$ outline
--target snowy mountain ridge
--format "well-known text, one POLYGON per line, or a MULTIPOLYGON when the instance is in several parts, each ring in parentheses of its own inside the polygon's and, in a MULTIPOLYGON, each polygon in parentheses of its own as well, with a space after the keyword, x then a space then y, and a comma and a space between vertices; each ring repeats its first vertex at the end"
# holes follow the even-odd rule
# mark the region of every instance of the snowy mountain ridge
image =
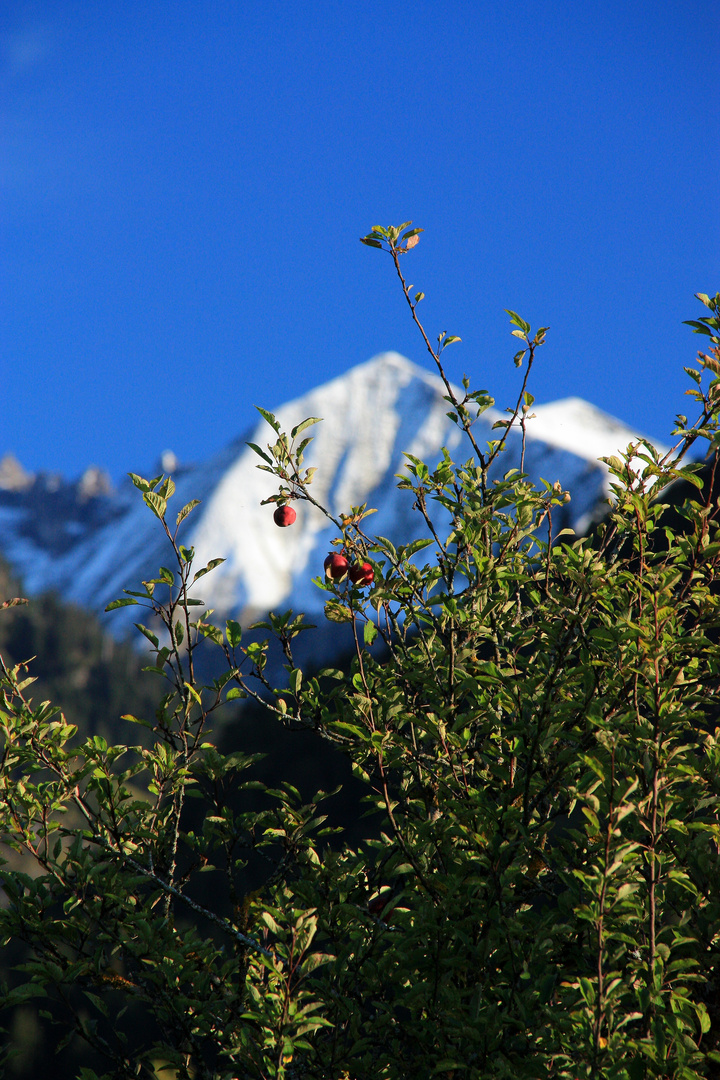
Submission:
MULTIPOLYGON (((445 445, 452 456, 465 460, 471 452, 461 445, 462 434, 449 418, 441 379, 391 351, 380 355, 274 410, 284 431, 311 415, 324 418, 313 430, 304 465, 317 467, 312 489, 315 498, 337 514, 365 502, 379 510, 369 524, 372 531, 399 543, 414 539, 422 525, 411 511, 412 497, 396 487, 406 451, 434 466, 445 445)), ((270 610, 292 609, 318 614, 326 597, 311 583, 321 568, 335 529, 320 512, 306 502, 296 501, 297 522, 282 530, 272 523, 273 506, 260 503, 278 488, 271 475, 256 468, 259 460, 242 437, 205 462, 175 471, 176 493, 169 507, 169 520, 191 498, 202 501, 182 527, 181 542, 196 549, 197 567, 219 556, 226 561, 198 584, 198 595, 221 615, 232 615, 247 623, 270 610)), ((50 489, 35 482, 15 490, 0 490, 0 550, 24 579, 27 593, 53 588, 67 598, 97 611, 169 562, 170 552, 159 525, 129 481, 115 494, 104 489, 82 502, 78 486, 50 489)), ((536 417, 527 423, 525 470, 534 479, 557 480, 573 494, 562 523, 582 532, 608 493, 606 467, 596 459, 623 450, 638 434, 579 398, 532 406, 536 417)), ((478 442, 498 437, 491 425, 503 415, 490 409, 475 423, 478 442)), ((520 435, 512 431, 500 471, 519 466, 520 435)), ((247 437, 262 447, 275 438, 263 419, 247 437)))

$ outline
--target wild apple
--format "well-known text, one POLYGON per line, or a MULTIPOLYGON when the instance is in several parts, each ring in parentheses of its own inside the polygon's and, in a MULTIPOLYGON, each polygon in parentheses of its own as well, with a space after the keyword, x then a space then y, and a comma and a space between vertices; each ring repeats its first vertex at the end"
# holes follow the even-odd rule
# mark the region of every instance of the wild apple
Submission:
POLYGON ((392 894, 390 889, 385 889, 384 891, 370 900, 367 905, 369 913, 376 918, 383 919, 387 925, 390 923, 394 914, 393 909, 385 915, 383 914, 392 898, 392 894))
POLYGON ((324 562, 324 566, 325 574, 330 580, 338 582, 343 580, 347 575, 349 563, 347 559, 342 555, 338 553, 329 553, 324 562))
POLYGON ((353 565, 349 571, 350 580, 359 587, 363 587, 371 584, 374 579, 374 570, 369 562, 366 561, 353 565))
POLYGON ((368 910, 372 915, 379 917, 383 911, 387 904, 389 897, 387 893, 385 893, 371 899, 368 903, 368 910))
POLYGON ((273 514, 274 522, 280 527, 287 527, 295 522, 297 515, 295 510, 290 505, 283 505, 277 507, 273 514))

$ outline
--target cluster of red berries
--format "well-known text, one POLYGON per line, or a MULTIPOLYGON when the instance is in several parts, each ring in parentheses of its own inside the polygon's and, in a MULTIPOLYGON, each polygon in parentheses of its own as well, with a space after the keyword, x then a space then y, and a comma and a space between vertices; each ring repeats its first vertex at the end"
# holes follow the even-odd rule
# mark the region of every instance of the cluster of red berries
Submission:
POLYGON ((346 557, 339 553, 329 553, 324 562, 324 568, 326 577, 335 582, 341 582, 348 576, 352 583, 360 587, 370 585, 374 579, 374 571, 370 563, 365 561, 351 565, 346 557))
MULTIPOLYGON (((324 561, 325 574, 331 581, 340 582, 349 577, 352 583, 360 587, 370 586, 374 579, 374 571, 370 563, 365 561, 351 565, 346 557, 339 553, 330 553, 324 561)), ((277 506, 274 512, 273 517, 275 524, 280 527, 286 527, 292 525, 297 517, 296 511, 288 504, 277 506)))

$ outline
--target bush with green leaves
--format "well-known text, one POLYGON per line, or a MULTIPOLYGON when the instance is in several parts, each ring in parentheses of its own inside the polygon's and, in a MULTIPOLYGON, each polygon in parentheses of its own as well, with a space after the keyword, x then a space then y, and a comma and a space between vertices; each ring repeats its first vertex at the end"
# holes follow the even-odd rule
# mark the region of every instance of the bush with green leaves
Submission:
MULTIPOLYGON (((194 552, 178 540, 190 503, 171 521, 172 478, 132 479, 168 539, 169 566, 110 606, 147 607, 153 671, 167 687, 142 746, 110 745, 100 736, 79 740, 69 718, 29 699, 26 667, 2 668, 0 824, 5 855, 0 933, 24 941, 32 952, 3 998, 6 1006, 37 999, 106 1061, 81 1076, 365 1080, 443 1077, 696 1078, 720 1073, 720 750, 715 727, 720 674, 717 499, 714 482, 720 436, 720 299, 698 294, 707 312, 689 325, 711 341, 689 373, 695 421, 678 416, 675 447, 662 454, 643 441, 607 461, 613 484, 607 516, 587 538, 553 530, 553 516, 573 493, 501 467, 510 432, 531 422, 528 377, 547 334, 510 312, 523 378, 516 401, 487 445, 477 442, 473 421, 495 403, 486 391, 455 390, 445 370, 445 350, 459 338, 442 334, 431 344, 400 266, 422 231, 374 227, 362 242, 390 255, 412 316, 444 384, 450 417, 466 438, 468 460, 425 463, 410 455, 399 482, 417 515, 417 533, 398 546, 368 531, 366 505, 335 518, 335 552, 373 574, 318 578, 328 620, 348 625, 355 649, 348 670, 300 671, 292 656, 297 635, 313 632, 300 614, 272 614, 258 627, 268 638, 251 640, 232 618, 221 627, 189 590, 217 561, 194 571, 194 552), (255 700, 269 723, 313 732, 347 754, 366 793, 367 838, 351 846, 326 823, 326 792, 305 802, 290 784, 261 785, 251 753, 222 754, 211 732, 218 709, 237 698, 255 700), (205 686, 195 677, 196 650, 214 648, 224 659, 224 674, 205 686), (275 687, 265 665, 272 637, 283 649, 287 679, 275 687), (670 516, 666 507, 680 484, 693 494, 670 516), (687 461, 695 443, 707 445, 708 465, 687 461), (266 801, 247 810, 248 792, 266 801)), ((267 447, 253 447, 279 486, 267 502, 316 501, 303 459, 314 417, 285 434, 272 414, 262 411, 273 433, 267 447)))

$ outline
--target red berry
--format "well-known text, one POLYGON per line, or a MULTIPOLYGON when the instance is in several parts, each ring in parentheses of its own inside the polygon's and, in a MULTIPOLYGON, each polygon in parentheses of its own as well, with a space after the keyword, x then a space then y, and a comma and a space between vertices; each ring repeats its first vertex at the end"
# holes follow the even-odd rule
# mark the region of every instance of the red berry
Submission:
POLYGON ((352 582, 359 587, 363 587, 371 584, 374 579, 374 571, 370 563, 366 561, 350 567, 349 576, 352 582))
POLYGON ((287 527, 295 522, 297 515, 295 510, 290 505, 283 505, 277 507, 273 515, 275 523, 280 527, 287 527))
POLYGON ((348 560, 342 555, 338 553, 329 553, 324 562, 325 573, 328 578, 334 581, 342 581, 346 577, 348 570, 348 560))

